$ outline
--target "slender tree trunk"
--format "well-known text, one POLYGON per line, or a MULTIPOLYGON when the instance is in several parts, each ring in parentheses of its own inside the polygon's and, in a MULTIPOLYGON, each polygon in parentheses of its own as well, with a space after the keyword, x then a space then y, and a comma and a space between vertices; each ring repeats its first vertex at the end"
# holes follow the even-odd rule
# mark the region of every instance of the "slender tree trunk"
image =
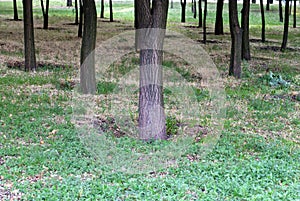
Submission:
POLYGON ((203 21, 202 18, 202 0, 199 0, 198 3, 199 8, 198 11, 199 9, 199 14, 198 25, 201 29, 203 21))
POLYGON ((17 0, 13 0, 13 4, 14 16, 14 20, 17 21, 19 20, 18 15, 17 2, 17 0))
POLYGON ((297 4, 296 0, 294 0, 294 8, 293 21, 293 28, 296 28, 296 18, 297 8, 296 10, 297 5, 295 4, 297 4))
POLYGON ((113 11, 112 0, 109 0, 109 4, 110 14, 110 22, 113 22, 113 11))
POLYGON ((250 5, 250 0, 243 0, 242 18, 241 19, 241 27, 243 31, 242 38, 242 59, 249 60, 251 59, 250 52, 249 34, 249 23, 250 5))
POLYGON ((234 77, 239 78, 241 77, 241 61, 242 41, 242 30, 239 25, 238 19, 237 6, 237 1, 229 1, 229 14, 230 28, 232 45, 231 46, 231 55, 229 71, 229 75, 233 75, 234 77))
POLYGON ((35 71, 36 69, 36 58, 35 53, 34 34, 32 5, 32 0, 23 0, 23 4, 24 32, 24 39, 25 59, 25 70, 28 71, 35 71))
POLYGON ((252 0, 252 3, 255 4, 256 2, 256 0, 252 0))
POLYGON ((206 44, 206 24, 207 10, 207 0, 204 0, 204 12, 203 27, 203 43, 206 44))
POLYGON ((224 34, 223 25, 223 10, 224 0, 218 0, 217 3, 216 19, 215 24, 215 35, 222 35, 224 34))
POLYGON ((162 67, 163 53, 162 46, 163 44, 166 26, 168 9, 168 0, 153 0, 151 5, 149 0, 135 0, 136 13, 136 23, 138 42, 137 46, 140 50, 140 79, 139 102, 139 125, 140 139, 147 141, 152 140, 162 140, 167 139, 166 130, 166 125, 164 109, 163 94, 162 67))
POLYGON ((67 7, 71 7, 72 5, 72 0, 67 0, 67 7))
POLYGON ((94 94, 96 93, 96 89, 95 66, 95 57, 94 52, 96 43, 97 21, 97 15, 96 8, 94 0, 84 0, 83 2, 84 22, 84 26, 82 42, 81 51, 81 56, 80 61, 81 65, 80 70, 80 82, 81 90, 83 94, 94 94))
POLYGON ((282 4, 282 0, 279 0, 279 14, 280 22, 283 22, 283 17, 282 4))
POLYGON ((78 25, 79 24, 79 20, 78 7, 78 0, 75 0, 75 25, 78 25))
POLYGON ((198 1, 194 0, 194 14, 193 16, 196 20, 197 14, 197 2, 198 1))
POLYGON ((265 42, 265 16, 264 11, 263 0, 260 0, 260 8, 261 12, 262 26, 261 36, 262 42, 265 42))
POLYGON ((79 0, 79 6, 80 10, 79 14, 79 18, 78 33, 78 37, 82 37, 82 35, 83 29, 82 31, 83 23, 83 18, 84 14, 83 9, 83 3, 82 1, 84 0, 79 0))
POLYGON ((291 15, 292 11, 292 0, 290 0, 289 11, 289 15, 291 15))
POLYGON ((270 11, 270 0, 267 0, 266 10, 269 11, 270 11))
POLYGON ((281 47, 281 51, 284 51, 286 49, 287 45, 288 34, 289 20, 289 0, 286 0, 285 10, 284 25, 284 30, 282 43, 281 47))
POLYGON ((46 7, 45 9, 44 2, 45 1, 41 0, 41 4, 42 10, 44 21, 43 25, 43 29, 48 29, 48 18, 49 4, 49 0, 46 0, 46 7))
POLYGON ((186 5, 186 0, 181 0, 181 6, 182 10, 181 15, 181 22, 184 23, 185 23, 185 19, 186 5))
POLYGON ((192 0, 191 5, 191 12, 194 13, 194 0, 192 0))
POLYGON ((100 18, 104 18, 104 0, 101 0, 101 5, 100 14, 100 18))
POLYGON ((173 0, 171 0, 171 9, 175 8, 174 7, 174 3, 173 0))

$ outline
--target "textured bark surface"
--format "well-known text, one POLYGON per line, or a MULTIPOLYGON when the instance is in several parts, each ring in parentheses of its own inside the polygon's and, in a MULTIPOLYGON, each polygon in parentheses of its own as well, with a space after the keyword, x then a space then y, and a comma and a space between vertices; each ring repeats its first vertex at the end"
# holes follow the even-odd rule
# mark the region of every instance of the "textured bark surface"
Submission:
POLYGON ((139 117, 138 121, 139 125, 139 138, 146 141, 161 139, 159 140, 167 139, 166 130, 166 120, 164 110, 163 94, 162 63, 163 53, 162 48, 167 20, 168 6, 168 1, 166 0, 147 0, 135 0, 135 26, 137 30, 136 33, 137 48, 140 49, 140 78, 139 101, 139 117))
POLYGON ((17 0, 13 0, 13 6, 14 14, 14 18, 12 18, 16 21, 18 21, 19 20, 18 15, 17 2, 17 0))
POLYGON ((48 29, 48 18, 49 14, 48 16, 49 10, 49 0, 46 0, 46 7, 44 4, 44 0, 41 0, 41 4, 44 21, 43 24, 43 29, 48 29))
POLYGON ((222 35, 224 34, 223 23, 223 12, 224 0, 218 0, 217 3, 216 17, 215 24, 215 35, 222 35))
POLYGON ((284 51, 286 49, 287 45, 288 34, 289 20, 289 5, 290 1, 288 0, 286 0, 285 11, 284 27, 283 38, 281 46, 281 51, 284 51))
POLYGON ((35 71, 36 69, 36 60, 35 51, 34 36, 33 19, 32 4, 32 0, 25 0, 23 1, 23 5, 24 31, 24 38, 25 58, 25 70, 28 71, 35 71))
POLYGON ((203 26, 202 15, 202 0, 199 0, 198 3, 198 8, 199 6, 198 11, 199 11, 198 14, 199 12, 198 26, 199 27, 201 28, 203 26))
POLYGON ((113 11, 112 0, 109 0, 109 4, 110 16, 110 22, 113 22, 113 11))
POLYGON ((238 19, 237 6, 237 1, 229 1, 229 19, 230 23, 231 41, 232 41, 231 48, 231 55, 229 71, 229 75, 233 75, 234 77, 239 78, 241 77, 241 60, 242 40, 242 30, 239 25, 238 19))
POLYGON ((81 62, 80 73, 80 80, 81 92, 85 94, 95 94, 96 92, 95 66, 95 57, 94 53, 96 41, 97 20, 97 16, 95 3, 94 0, 83 0, 84 23, 83 37, 82 40, 81 53, 80 64, 81 62))
POLYGON ((185 23, 186 20, 185 19, 186 13, 185 15, 186 11, 186 0, 181 0, 181 11, 182 9, 181 14, 181 22, 184 23, 185 23))
POLYGON ((251 59, 250 51, 249 34, 249 23, 250 5, 250 0, 243 0, 242 18, 241 19, 241 27, 243 32, 242 37, 242 59, 249 60, 251 59))
POLYGON ((265 16, 264 11, 263 0, 260 0, 260 4, 261 16, 262 23, 261 38, 262 42, 265 42, 265 16))

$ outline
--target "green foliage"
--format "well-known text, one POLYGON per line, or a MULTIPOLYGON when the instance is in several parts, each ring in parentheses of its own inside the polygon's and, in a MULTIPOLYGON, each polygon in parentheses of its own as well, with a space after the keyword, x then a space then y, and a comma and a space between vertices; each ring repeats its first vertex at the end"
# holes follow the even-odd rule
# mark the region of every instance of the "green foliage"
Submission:
POLYGON ((118 85, 116 83, 101 81, 103 82, 98 82, 97 85, 97 94, 107 94, 114 93, 112 92, 116 89, 114 88, 118 85))

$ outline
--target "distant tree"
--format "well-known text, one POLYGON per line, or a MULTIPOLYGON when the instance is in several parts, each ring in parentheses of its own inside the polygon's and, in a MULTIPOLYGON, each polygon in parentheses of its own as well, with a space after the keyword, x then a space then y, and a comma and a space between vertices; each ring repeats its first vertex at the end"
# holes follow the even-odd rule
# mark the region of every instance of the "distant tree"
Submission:
POLYGON ((23 7, 24 35, 24 39, 25 59, 25 70, 28 71, 35 71, 36 69, 36 58, 35 53, 34 34, 33 19, 32 4, 32 0, 23 0, 23 7))
POLYGON ((101 0, 101 5, 100 14, 100 18, 104 18, 104 0, 101 0))
POLYGON ((223 10, 224 0, 217 0, 217 8, 216 12, 215 29, 215 35, 222 35, 224 34, 223 25, 223 10))
POLYGON ((180 0, 181 4, 182 11, 181 12, 181 22, 184 23, 185 22, 185 18, 186 6, 186 0, 180 0))
POLYGON ((194 14, 193 16, 196 20, 197 14, 197 4, 196 0, 194 0, 194 4, 193 2, 194 8, 194 13, 193 11, 194 14))
POLYGON ((192 0, 191 5, 191 12, 194 13, 194 0, 192 0))
POLYGON ((198 22, 198 27, 200 27, 201 29, 203 21, 202 20, 202 2, 201 4, 202 0, 199 0, 198 3, 198 8, 199 6, 198 11, 199 15, 198 22))
POLYGON ((82 41, 81 52, 80 65, 81 63, 80 72, 80 82, 81 90, 83 94, 94 94, 96 93, 96 89, 95 66, 95 54, 94 52, 96 43, 97 23, 97 15, 96 8, 94 0, 84 0, 83 2, 84 24, 83 36, 82 41))
POLYGON ((243 34, 242 35, 242 59, 249 60, 251 59, 250 52, 249 32, 249 23, 250 5, 250 0, 243 0, 243 5, 241 21, 241 26, 243 34))
POLYGON ((162 72, 163 50, 158 47, 162 47, 167 21, 168 6, 169 0, 152 0, 151 4, 149 0, 136 0, 135 3, 136 16, 137 18, 135 24, 140 34, 135 35, 139 38, 137 41, 143 41, 143 44, 151 44, 151 47, 140 46, 140 78, 139 101, 139 117, 138 121, 139 125, 140 139, 147 141, 152 140, 162 140, 167 139, 166 130, 166 119, 164 111, 163 90, 162 72), (147 37, 146 34, 152 34, 151 37, 147 37), (148 31, 142 31, 146 29, 148 31))
POLYGON ((43 29, 48 29, 48 18, 49 14, 48 16, 49 10, 49 0, 46 0, 46 6, 44 6, 44 0, 41 0, 41 4, 42 10, 44 21, 43 25, 43 29))
POLYGON ((14 16, 14 20, 17 21, 19 20, 18 15, 17 2, 17 0, 13 0, 13 4, 14 16))
POLYGON ((109 4, 110 16, 110 22, 113 22, 113 11, 112 0, 109 0, 109 4))
POLYGON ((285 9, 284 25, 283 40, 282 39, 281 51, 284 51, 286 49, 287 45, 288 34, 289 20, 289 2, 290 4, 289 0, 286 0, 285 9))
POLYGON ((206 27, 207 29, 206 24, 207 10, 207 0, 204 0, 204 12, 203 27, 203 43, 206 44, 206 34, 207 36, 206 31, 206 27))
POLYGON ((269 11, 270 11, 270 0, 267 0, 266 10, 269 11))
POLYGON ((252 3, 255 4, 256 2, 256 0, 252 0, 252 3))
POLYGON ((260 0, 260 4, 261 16, 262 23, 261 38, 262 42, 265 42, 265 16, 264 11, 263 0, 260 0))
POLYGON ((242 42, 242 30, 239 24, 238 18, 237 5, 237 1, 229 1, 229 21, 230 25, 231 41, 232 41, 231 48, 231 54, 229 70, 229 75, 233 75, 234 77, 239 78, 241 77, 241 62, 242 42))
POLYGON ((280 22, 283 22, 283 17, 282 4, 282 0, 279 0, 279 16, 280 22))
POLYGON ((297 11, 296 6, 297 8, 297 4, 296 0, 294 0, 294 7, 293 20, 293 28, 296 28, 296 15, 297 11))
POLYGON ((79 18, 78 5, 78 0, 75 0, 75 25, 78 25, 79 23, 79 18))
POLYGON ((67 0, 67 7, 71 7, 72 5, 72 0, 67 0))
POLYGON ((79 0, 79 8, 80 6, 79 18, 78 33, 78 37, 82 37, 82 35, 83 29, 82 31, 83 23, 83 14, 84 16, 83 7, 83 3, 82 1, 84 0, 79 0))

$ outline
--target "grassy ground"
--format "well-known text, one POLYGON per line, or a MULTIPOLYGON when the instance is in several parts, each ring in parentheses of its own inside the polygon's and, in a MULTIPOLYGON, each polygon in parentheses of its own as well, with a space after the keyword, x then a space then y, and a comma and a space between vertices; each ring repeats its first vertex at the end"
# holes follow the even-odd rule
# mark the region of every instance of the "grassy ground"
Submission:
MULTIPOLYGON (((76 38, 77 27, 69 24, 73 22, 73 8, 66 9, 62 3, 55 2, 50 12, 50 31, 42 30, 42 19, 40 9, 35 1, 35 30, 37 57, 40 68, 36 73, 26 73, 19 69, 23 60, 23 43, 22 22, 7 21, 12 17, 10 3, 0 1, 0 47, 0 117, 0 200, 20 199, 25 200, 300 200, 300 123, 299 119, 300 53, 300 28, 290 29, 288 50, 282 53, 278 50, 281 44, 282 26, 277 19, 277 7, 271 7, 272 11, 267 13, 267 43, 260 43, 260 22, 257 5, 252 7, 251 28, 251 45, 252 61, 243 63, 243 76, 241 80, 236 80, 227 76, 230 52, 230 36, 228 32, 228 12, 224 13, 226 35, 220 36, 208 35, 208 41, 206 45, 201 44, 202 37, 200 29, 196 28, 198 21, 193 19, 189 10, 186 24, 178 23, 180 14, 178 4, 174 9, 170 9, 168 28, 181 32, 202 46, 214 61, 222 76, 225 86, 227 110, 221 137, 211 153, 205 157, 199 158, 201 143, 195 140, 187 150, 177 156, 177 166, 140 174, 127 174, 122 172, 111 172, 107 166, 98 164, 97 157, 86 150, 78 135, 78 130, 71 121, 73 112, 70 103, 72 96, 72 85, 78 72, 80 49, 80 39, 76 38), (283 79, 290 81, 290 87, 271 87, 268 83, 267 70, 282 75, 283 79)), ((116 22, 108 24, 107 19, 98 21, 98 44, 125 30, 132 30, 132 12, 130 4, 116 4, 115 11, 116 22)), ((108 119, 113 116, 104 101, 100 107, 105 118, 106 134, 119 147, 124 147, 126 151, 138 150, 142 152, 156 148, 156 144, 147 145, 125 136, 116 139, 116 129, 108 119)), ((209 102, 204 87, 198 86, 197 79, 186 63, 175 57, 167 55, 165 65, 173 68, 186 78, 194 89, 200 105, 209 102)), ((112 65, 108 72, 117 77, 122 76, 138 62, 137 55, 133 53, 112 65)), ((104 99, 114 94, 114 90, 116 79, 109 80, 103 79, 98 82, 99 97, 104 99)), ((213 33, 214 9, 215 5, 209 3, 208 31, 213 33)), ((168 123, 169 132, 174 135, 177 130, 177 123, 170 119, 168 123)), ((201 126, 208 128, 209 124, 201 118, 201 126)), ((165 91, 166 101, 170 100, 170 93, 165 91)), ((115 160, 123 157, 115 155, 115 160)), ((300 20, 298 16, 298 27, 300 20)))

